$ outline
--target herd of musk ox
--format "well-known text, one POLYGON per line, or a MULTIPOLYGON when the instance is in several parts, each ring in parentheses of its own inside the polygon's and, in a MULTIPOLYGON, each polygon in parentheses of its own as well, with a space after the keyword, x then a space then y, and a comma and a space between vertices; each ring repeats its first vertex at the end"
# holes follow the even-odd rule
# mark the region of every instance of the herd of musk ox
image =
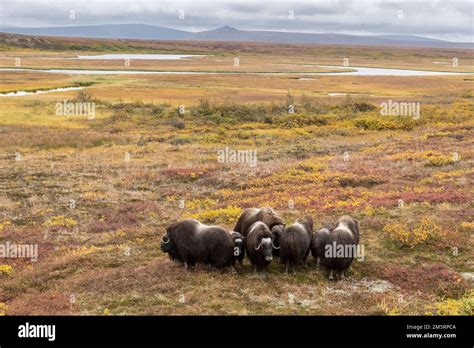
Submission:
POLYGON ((236 260, 242 268, 245 253, 256 271, 263 276, 274 257, 278 257, 285 268, 286 274, 290 268, 295 274, 295 267, 302 265, 307 266, 307 258, 310 252, 316 260, 317 267, 324 267, 329 272, 329 279, 344 279, 344 273, 352 263, 353 256, 333 254, 329 255, 325 252, 328 246, 338 245, 355 247, 359 242, 359 222, 349 216, 342 216, 336 224, 331 223, 325 224, 318 231, 313 231, 313 219, 309 216, 300 219, 288 227, 271 207, 262 208, 248 208, 242 214, 231 232, 219 226, 208 226, 194 219, 188 219, 168 225, 160 247, 163 252, 168 254, 170 259, 181 264, 188 270, 197 263, 211 265, 220 269, 228 268, 235 272, 235 267, 236 260))

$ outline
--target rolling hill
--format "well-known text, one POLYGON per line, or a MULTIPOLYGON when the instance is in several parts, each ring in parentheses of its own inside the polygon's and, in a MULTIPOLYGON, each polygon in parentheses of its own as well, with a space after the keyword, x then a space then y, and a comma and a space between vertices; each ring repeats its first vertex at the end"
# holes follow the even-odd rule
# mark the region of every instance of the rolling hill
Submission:
POLYGON ((241 30, 227 26, 215 29, 198 32, 192 32, 145 24, 108 24, 104 25, 74 26, 33 28, 13 27, 0 27, 0 32, 31 35, 96 38, 134 39, 163 40, 195 40, 208 41, 241 42, 288 43, 327 44, 342 45, 387 46, 427 47, 446 48, 474 48, 474 43, 452 42, 411 35, 354 35, 330 33, 309 33, 241 30))

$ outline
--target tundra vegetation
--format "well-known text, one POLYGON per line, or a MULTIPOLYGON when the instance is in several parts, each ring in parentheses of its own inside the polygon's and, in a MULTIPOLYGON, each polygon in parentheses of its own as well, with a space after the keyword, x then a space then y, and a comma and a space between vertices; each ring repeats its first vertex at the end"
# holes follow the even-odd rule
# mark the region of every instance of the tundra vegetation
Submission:
MULTIPOLYGON (((313 76, 308 80, 298 80, 298 74, 252 75, 76 75, 2 71, 1 92, 84 85, 85 90, 0 98, 0 243, 38 244, 38 261, 19 258, 0 259, 0 314, 322 314, 343 315, 397 314, 472 315, 473 238, 473 114, 472 75, 413 77, 362 76, 313 76), (199 265, 190 273, 160 250, 162 237, 170 223, 188 218, 232 230, 245 208, 272 206, 287 224, 307 215, 313 217, 315 229, 346 214, 360 222, 360 244, 365 245, 365 261, 354 260, 343 281, 330 282, 312 258, 294 274, 281 272, 283 267, 275 258, 269 265, 266 278, 254 277, 247 254, 237 274, 199 265), (380 104, 390 100, 420 102, 420 118, 380 114, 380 104), (55 114, 55 104, 65 101, 95 102, 95 117, 55 114), (218 161, 218 151, 225 149, 257 150, 257 166, 218 161), (347 93, 351 96, 330 97, 328 93, 347 93), (288 113, 288 105, 294 106, 294 113, 288 113)), ((233 58, 239 56, 241 71, 310 71, 302 64, 341 65, 343 57, 350 57, 350 65, 436 70, 431 61, 446 61, 445 71, 472 71, 472 52, 467 50, 405 49, 202 43, 159 43, 124 40, 45 39, 27 44, 2 37, 0 66, 12 67, 16 56, 22 57, 22 67, 120 69, 118 61, 83 61, 42 59, 46 57, 70 57, 83 52, 185 53, 209 55, 189 61, 133 61, 130 68, 234 71, 233 58), (460 67, 449 66, 451 57, 459 57, 460 67)))

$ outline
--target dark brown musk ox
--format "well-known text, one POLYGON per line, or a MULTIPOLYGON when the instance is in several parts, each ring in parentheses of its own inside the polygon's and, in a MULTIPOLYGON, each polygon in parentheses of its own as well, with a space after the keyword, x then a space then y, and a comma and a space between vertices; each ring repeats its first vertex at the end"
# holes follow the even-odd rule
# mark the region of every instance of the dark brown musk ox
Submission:
POLYGON ((288 273, 288 269, 291 267, 294 274, 295 272, 295 266, 306 265, 306 260, 310 250, 311 239, 313 231, 313 220, 309 215, 296 221, 293 225, 287 226, 281 236, 280 243, 280 260, 285 266, 285 272, 288 273))
POLYGON ((310 247, 312 256, 316 259, 316 267, 319 268, 322 264, 324 257, 325 251, 325 247, 330 234, 336 225, 330 222, 323 224, 322 228, 314 232, 312 236, 311 243, 310 247))
POLYGON ((273 258, 272 251, 274 247, 273 242, 273 236, 270 230, 266 224, 260 221, 257 221, 250 226, 246 239, 246 248, 248 257, 254 267, 256 272, 265 274, 267 268, 273 258))
POLYGON ((271 231, 273 235, 273 242, 274 246, 273 251, 273 256, 275 257, 279 257, 280 253, 280 245, 281 237, 284 232, 285 228, 285 225, 276 225, 272 227, 271 231))
POLYGON ((350 266, 357 253, 357 246, 359 242, 359 222, 355 219, 349 216, 342 216, 338 221, 337 225, 331 232, 327 240, 325 248, 325 256, 323 264, 330 272, 329 277, 330 281, 334 279, 334 272, 337 280, 344 279, 344 273, 350 266))
POLYGON ((270 207, 265 207, 261 208, 246 208, 239 218, 234 228, 234 231, 241 233, 245 238, 249 231, 250 226, 256 222, 259 221, 263 222, 270 229, 276 225, 283 225, 283 222, 280 216, 270 207))
POLYGON ((238 261, 241 267, 243 266, 243 261, 245 254, 245 239, 242 234, 239 233, 231 230, 230 235, 234 243, 234 247, 233 251, 234 257, 234 264, 233 264, 235 267, 235 261, 238 261))
POLYGON ((161 242, 160 249, 164 252, 169 254, 170 259, 183 263, 186 269, 195 266, 196 263, 211 265, 221 269, 227 267, 232 267, 235 261, 234 254, 234 242, 231 237, 230 233, 223 228, 218 226, 211 226, 205 225, 194 219, 188 219, 171 224, 166 229, 166 233, 163 237, 161 242))

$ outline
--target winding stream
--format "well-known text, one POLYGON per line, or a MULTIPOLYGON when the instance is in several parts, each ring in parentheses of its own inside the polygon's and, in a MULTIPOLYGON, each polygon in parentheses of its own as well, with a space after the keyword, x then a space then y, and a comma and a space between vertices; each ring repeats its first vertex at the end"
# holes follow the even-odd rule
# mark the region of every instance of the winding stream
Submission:
POLYGON ((65 87, 61 88, 56 88, 47 90, 29 91, 19 91, 3 93, 0 93, 0 97, 10 97, 14 96, 15 97, 32 95, 49 93, 54 92, 59 92, 77 90, 83 89, 85 87, 65 87))

